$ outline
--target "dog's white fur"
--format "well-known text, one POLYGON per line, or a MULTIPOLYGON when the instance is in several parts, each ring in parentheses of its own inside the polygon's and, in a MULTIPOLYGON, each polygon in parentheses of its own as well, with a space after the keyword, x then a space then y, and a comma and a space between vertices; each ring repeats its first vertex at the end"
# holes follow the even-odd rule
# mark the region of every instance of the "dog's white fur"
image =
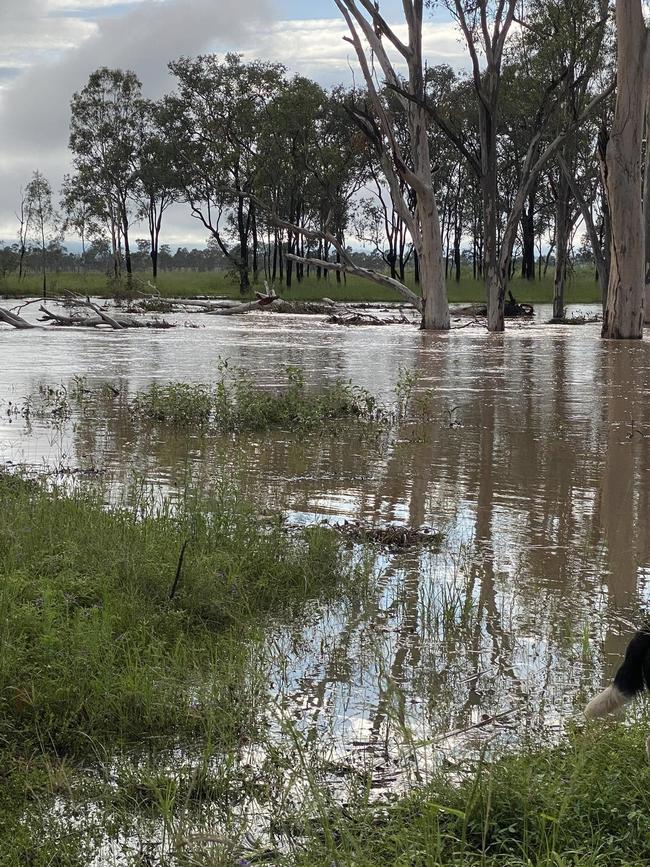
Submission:
POLYGON ((587 705, 584 712, 587 719, 593 719, 603 717, 616 712, 620 710, 623 706, 631 701, 633 697, 624 695, 613 683, 592 699, 587 705))

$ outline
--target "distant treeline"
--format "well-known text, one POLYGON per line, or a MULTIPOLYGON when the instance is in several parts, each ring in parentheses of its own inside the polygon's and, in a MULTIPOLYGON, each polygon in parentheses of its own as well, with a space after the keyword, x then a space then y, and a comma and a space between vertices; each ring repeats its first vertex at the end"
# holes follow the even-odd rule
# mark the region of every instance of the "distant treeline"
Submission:
MULTIPOLYGON (((402 286, 404 296, 417 305, 435 296, 439 311, 426 313, 426 327, 449 327, 444 301, 446 281, 460 281, 461 271, 485 282, 499 330, 507 282, 516 274, 533 281, 556 262, 556 309, 562 311, 566 277, 575 261, 595 260, 604 292, 607 280, 610 224, 602 163, 593 157, 612 117, 613 32, 608 10, 595 0, 535 4, 526 10, 528 27, 514 31, 505 51, 506 31, 514 21, 515 2, 508 3, 508 22, 496 16, 494 36, 500 46, 498 60, 469 78, 446 65, 428 66, 399 42, 372 3, 350 14, 381 60, 382 78, 374 80, 357 46, 364 84, 327 90, 305 76, 290 76, 280 63, 245 60, 237 54, 185 57, 168 64, 175 81, 171 92, 155 102, 147 98, 134 71, 98 68, 71 100, 70 140, 73 170, 65 179, 57 207, 48 181, 37 171, 26 185, 19 206, 19 241, 6 256, 20 275, 34 264, 37 247, 43 274, 65 255, 56 251, 64 232, 78 235, 84 252, 66 264, 105 270, 115 277, 150 268, 154 279, 161 268, 221 269, 232 273, 243 293, 261 277, 287 284, 335 265, 337 279, 360 264, 389 277, 383 283, 399 290, 408 270, 420 286, 420 297, 402 286), (206 250, 171 250, 161 242, 165 217, 172 205, 185 207, 210 238, 206 250), (384 37, 406 53, 408 77, 394 70, 381 53, 384 37), (368 254, 351 254, 362 243, 368 254)), ((413 45, 421 44, 422 13, 407 22, 413 45)), ((455 10, 460 24, 477 12, 455 10)), ((467 27, 470 53, 478 30, 467 27)))
MULTIPOLYGON (((104 273, 109 277, 113 277, 114 259, 109 242, 105 239, 96 239, 90 243, 83 253, 70 251, 59 242, 51 241, 45 247, 45 268, 48 273, 104 273)), ((168 244, 161 245, 158 254, 158 271, 226 272, 232 269, 228 258, 212 242, 203 248, 178 247, 174 253, 168 244)), ((6 245, 0 242, 0 277, 18 274, 21 257, 19 244, 6 245)), ((137 250, 131 254, 132 272, 146 272, 151 270, 150 244, 146 239, 136 239, 137 250)), ((43 264, 43 254, 40 248, 29 245, 22 259, 22 276, 39 272, 43 264)), ((363 267, 381 269, 384 264, 380 253, 349 250, 350 254, 357 264, 363 267)))

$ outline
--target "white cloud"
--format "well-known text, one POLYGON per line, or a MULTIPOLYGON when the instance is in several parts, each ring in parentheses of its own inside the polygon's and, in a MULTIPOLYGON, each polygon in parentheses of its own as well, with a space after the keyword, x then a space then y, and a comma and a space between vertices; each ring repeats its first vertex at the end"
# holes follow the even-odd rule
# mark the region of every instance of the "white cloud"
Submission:
MULTIPOLYGON (((70 169, 70 157, 67 149, 70 98, 84 86, 91 71, 101 66, 134 69, 142 81, 145 94, 155 98, 174 86, 166 67, 168 60, 209 51, 240 50, 246 57, 280 61, 291 71, 313 77, 326 85, 351 81, 353 68, 359 82, 359 73, 352 46, 343 40, 347 30, 340 19, 276 21, 273 15, 273 0, 0 0, 0 32, 4 34, 0 49, 0 239, 11 242, 16 230, 14 214, 21 188, 36 168, 43 172, 58 191, 64 173, 70 169), (93 17, 93 10, 106 13, 93 17)), ((429 64, 446 62, 457 68, 466 66, 466 57, 451 23, 427 23, 424 29, 424 49, 429 64)), ((163 241, 173 245, 205 242, 205 230, 181 208, 175 208, 166 221, 163 241)), ((405 27, 396 26, 398 34, 405 37, 405 27)))
MULTIPOLYGON (((360 76, 356 55, 352 46, 343 39, 348 33, 345 23, 339 19, 278 21, 264 31, 255 34, 255 41, 242 47, 245 56, 280 61, 288 66, 290 70, 314 77, 327 84, 351 79, 351 68, 358 80, 360 76)), ((455 68, 467 68, 467 55, 459 41, 457 31, 452 22, 440 23, 427 22, 423 27, 423 52, 430 64, 448 63, 455 68)), ((400 38, 407 41, 407 25, 395 25, 393 29, 400 38)), ((397 67, 402 68, 401 58, 392 55, 397 67)))
POLYGON ((95 26, 92 22, 78 18, 62 16, 49 16, 47 3, 43 0, 23 0, 23 3, 0 3, 0 29, 3 38, 0 44, 0 68, 20 70, 56 56, 60 52, 75 47, 95 32, 95 26))
MULTIPOLYGON (((4 88, 0 89, 0 239, 11 241, 15 232, 14 212, 17 206, 20 188, 37 168, 46 174, 55 189, 59 188, 63 175, 71 167, 67 150, 70 98, 86 84, 90 72, 103 65, 135 70, 142 80, 145 93, 156 97, 172 86, 166 62, 183 54, 195 54, 215 46, 223 51, 245 41, 247 28, 270 17, 268 0, 141 0, 117 15, 90 20, 66 15, 48 15, 54 3, 62 8, 71 4, 59 0, 0 0, 0 31, 12 37, 3 39, 4 54, 0 53, 0 67, 4 67, 4 88), (7 80, 7 70, 19 70, 17 77, 7 80), (25 46, 14 54, 6 45, 25 46)), ((84 0, 84 8, 106 4, 104 0, 84 0)))

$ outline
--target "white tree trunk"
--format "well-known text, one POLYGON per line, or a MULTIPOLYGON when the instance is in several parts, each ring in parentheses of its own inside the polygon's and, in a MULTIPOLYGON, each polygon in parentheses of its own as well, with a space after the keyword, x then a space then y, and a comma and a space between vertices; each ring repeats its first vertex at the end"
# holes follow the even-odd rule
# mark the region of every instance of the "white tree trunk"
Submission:
MULTIPOLYGON (((427 330, 446 330, 450 328, 450 318, 443 260, 443 250, 439 216, 433 185, 433 179, 427 131, 427 113, 421 106, 412 104, 409 108, 412 143, 412 151, 415 171, 421 181, 422 187, 417 202, 416 219, 419 231, 413 241, 419 258, 420 280, 422 296, 422 313, 421 328, 427 330)), ((415 92, 418 88, 421 62, 420 56, 411 72, 411 84, 415 92)))
MULTIPOLYGON (((643 222, 645 245, 645 321, 650 323, 650 94, 646 103, 645 116, 645 138, 646 142, 645 151, 645 172, 643 178, 643 222)), ((650 58, 647 58, 647 62, 650 63, 650 58)))
POLYGON ((351 42, 355 49, 377 120, 377 129, 382 133, 379 138, 369 126, 373 142, 379 149, 379 158, 390 192, 394 208, 408 229, 418 257, 422 296, 422 329, 449 330, 450 322, 443 263, 441 231, 431 169, 431 157, 427 132, 427 111, 425 106, 424 70, 422 52, 422 28, 423 6, 421 0, 402 0, 408 35, 408 44, 402 42, 380 14, 379 4, 369 0, 334 0, 349 28, 351 42), (394 88, 397 96, 408 113, 412 169, 408 166, 395 133, 394 117, 377 90, 375 60, 378 64, 388 85, 394 88), (402 90, 402 79, 387 51, 388 44, 400 54, 408 67, 408 81, 406 90, 402 90), (403 184, 409 187, 417 200, 416 213, 412 213, 402 188, 403 184), (371 61, 361 40, 362 34, 371 52, 371 61))
POLYGON ((443 264, 442 243, 438 213, 435 201, 432 196, 433 201, 428 203, 418 202, 418 215, 421 228, 421 242, 418 250, 422 299, 422 328, 429 330, 447 330, 450 326, 450 319, 443 264))
POLYGON ((606 153, 607 189, 611 218, 611 263, 607 301, 602 331, 602 337, 624 339, 641 338, 643 334, 645 291, 645 239, 641 195, 641 164, 648 37, 643 15, 641 0, 616 0, 616 19, 618 43, 617 95, 615 115, 606 153))

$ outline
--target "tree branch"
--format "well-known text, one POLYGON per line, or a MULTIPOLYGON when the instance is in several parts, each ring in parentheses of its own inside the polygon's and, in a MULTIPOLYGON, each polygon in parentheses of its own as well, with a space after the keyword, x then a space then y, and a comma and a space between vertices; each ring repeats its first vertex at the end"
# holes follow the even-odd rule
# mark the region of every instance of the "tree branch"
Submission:
POLYGON ((369 280, 399 293, 406 301, 414 306, 418 311, 422 313, 422 299, 398 280, 370 269, 358 266, 352 262, 344 264, 336 263, 318 259, 298 256, 294 254, 287 254, 287 258, 300 263, 335 271, 352 274, 369 280))

